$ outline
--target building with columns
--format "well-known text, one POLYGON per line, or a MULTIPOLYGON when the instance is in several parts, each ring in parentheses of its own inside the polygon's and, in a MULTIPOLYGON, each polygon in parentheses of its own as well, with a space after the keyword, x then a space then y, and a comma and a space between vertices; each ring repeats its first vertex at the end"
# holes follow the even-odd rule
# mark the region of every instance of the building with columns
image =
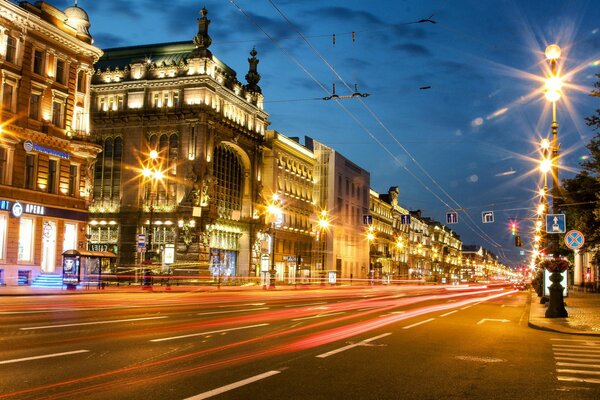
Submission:
POLYGON ((269 123, 259 82, 257 51, 251 49, 244 83, 238 81, 237 73, 209 51, 210 43, 208 11, 203 7, 198 23, 198 34, 191 41, 108 49, 97 64, 92 83, 92 106, 93 136, 103 146, 94 170, 93 203, 90 208, 90 248, 116 251, 122 271, 138 271, 142 263, 152 261, 173 273, 226 278, 237 275, 249 275, 260 262, 260 233, 264 227, 259 208, 263 194, 262 171, 266 127, 269 123))
POLYGON ((90 79, 94 65, 103 52, 93 45, 89 31, 90 23, 87 13, 76 5, 62 10, 42 1, 31 3, 25 1, 16 3, 0 0, 0 70, 2 81, 0 92, 1 104, 0 167, 0 283, 11 285, 28 284, 41 273, 56 274, 62 272, 61 256, 64 251, 84 247, 92 179, 91 167, 100 148, 90 140, 88 107, 90 103, 90 79))

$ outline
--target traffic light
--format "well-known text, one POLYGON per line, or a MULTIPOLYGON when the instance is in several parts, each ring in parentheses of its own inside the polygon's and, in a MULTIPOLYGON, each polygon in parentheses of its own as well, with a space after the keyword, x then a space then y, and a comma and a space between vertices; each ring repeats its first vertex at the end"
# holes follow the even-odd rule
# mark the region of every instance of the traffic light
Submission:
POLYGON ((515 236, 516 236, 517 232, 517 228, 516 223, 512 223, 511 226, 512 235, 515 236))
POLYGON ((522 241, 519 235, 516 235, 515 238, 515 246, 518 247, 522 247, 523 245, 522 241))

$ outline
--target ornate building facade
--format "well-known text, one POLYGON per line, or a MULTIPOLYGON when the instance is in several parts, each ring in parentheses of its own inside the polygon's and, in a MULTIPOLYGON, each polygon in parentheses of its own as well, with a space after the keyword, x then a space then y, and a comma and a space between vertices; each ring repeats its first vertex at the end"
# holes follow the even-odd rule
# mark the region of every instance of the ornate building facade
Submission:
POLYGON ((277 216, 270 216, 267 209, 265 217, 267 224, 265 232, 270 231, 270 239, 274 245, 274 253, 263 252, 262 256, 261 269, 263 273, 271 269, 274 265, 275 279, 289 283, 305 282, 315 275, 315 266, 313 230, 315 210, 314 197, 314 173, 316 161, 315 155, 295 139, 289 138, 276 131, 267 131, 266 137, 267 143, 264 150, 263 197, 267 203, 272 202, 275 194, 276 203, 272 203, 281 214, 277 222, 277 216), (265 261, 265 256, 272 258, 265 261))
POLYGON ((143 261, 156 259, 176 273, 220 277, 250 274, 250 269, 259 264, 260 252, 257 233, 263 228, 257 203, 261 203, 263 150, 268 117, 263 108, 264 99, 259 85, 258 62, 254 48, 250 53, 246 84, 240 83, 235 72, 211 53, 207 9, 202 9, 198 24, 198 32, 193 41, 108 49, 98 63, 92 84, 92 101, 93 135, 104 148, 95 165, 91 229, 92 249, 117 251, 121 268, 136 270, 143 261))
POLYGON ((60 10, 43 1, 32 4, 24 1, 16 5, 10 1, 0 0, 0 71, 2 79, 0 94, 2 101, 0 147, 0 281, 9 285, 27 284, 40 273, 58 273, 61 269, 61 256, 64 250, 84 248, 91 186, 91 166, 100 148, 90 141, 88 111, 90 100, 90 79, 94 64, 102 54, 101 50, 92 45, 92 38, 88 30, 90 23, 86 11, 76 6, 60 10))

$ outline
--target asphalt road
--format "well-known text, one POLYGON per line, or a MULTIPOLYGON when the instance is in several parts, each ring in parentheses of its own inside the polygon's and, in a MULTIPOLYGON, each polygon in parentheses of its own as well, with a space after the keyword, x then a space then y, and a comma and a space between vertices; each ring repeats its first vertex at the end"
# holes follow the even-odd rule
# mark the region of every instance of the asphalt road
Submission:
POLYGON ((198 293, 122 293, 1 298, 0 321, 0 399, 312 399, 600 399, 600 340, 540 331, 527 328, 528 294, 500 288, 464 287, 383 287, 198 293))

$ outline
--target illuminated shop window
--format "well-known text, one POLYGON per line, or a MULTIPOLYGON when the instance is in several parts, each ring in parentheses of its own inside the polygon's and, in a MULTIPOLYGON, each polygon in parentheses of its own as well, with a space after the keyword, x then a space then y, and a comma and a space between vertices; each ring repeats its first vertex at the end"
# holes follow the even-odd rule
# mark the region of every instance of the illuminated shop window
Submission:
POLYGON ((6 214, 0 214, 0 260, 4 260, 5 258, 5 253, 6 235, 7 219, 6 214))
POLYGON ((33 242, 32 238, 35 238, 34 231, 34 220, 31 218, 21 217, 20 222, 20 226, 18 248, 18 261, 23 262, 29 262, 33 261, 33 242))
POLYGON ((73 249, 77 249, 77 223, 65 223, 64 229, 63 252, 67 250, 73 249))

